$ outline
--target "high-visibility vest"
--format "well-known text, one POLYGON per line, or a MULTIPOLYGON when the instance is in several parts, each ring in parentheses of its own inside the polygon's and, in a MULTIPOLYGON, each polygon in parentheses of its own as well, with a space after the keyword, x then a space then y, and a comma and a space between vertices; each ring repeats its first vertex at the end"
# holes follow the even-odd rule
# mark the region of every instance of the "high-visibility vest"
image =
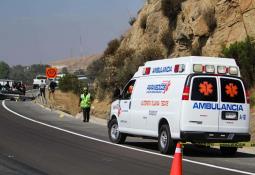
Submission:
POLYGON ((91 97, 89 92, 85 97, 85 94, 81 94, 81 100, 80 107, 83 108, 89 108, 91 105, 91 97))

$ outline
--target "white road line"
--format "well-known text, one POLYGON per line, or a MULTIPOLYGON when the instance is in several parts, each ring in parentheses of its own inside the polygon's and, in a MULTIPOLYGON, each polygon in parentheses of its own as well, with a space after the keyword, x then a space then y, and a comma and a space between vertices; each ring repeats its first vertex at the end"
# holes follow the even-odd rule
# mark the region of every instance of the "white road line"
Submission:
MULTIPOLYGON (((5 104, 5 100, 3 101, 2 102, 2 106, 8 111, 22 118, 38 124, 52 128, 74 135, 88 139, 95 141, 112 145, 132 150, 150 154, 153 155, 161 156, 162 157, 173 158, 173 156, 165 155, 158 153, 153 152, 140 149, 127 146, 123 145, 116 144, 103 140, 80 134, 75 132, 64 129, 51 125, 45 123, 29 118, 14 111, 8 108, 5 104)), ((219 166, 215 165, 192 160, 188 159, 183 159, 183 161, 191 163, 209 167, 233 172, 238 173, 249 175, 255 175, 255 173, 245 171, 229 168, 219 166)))

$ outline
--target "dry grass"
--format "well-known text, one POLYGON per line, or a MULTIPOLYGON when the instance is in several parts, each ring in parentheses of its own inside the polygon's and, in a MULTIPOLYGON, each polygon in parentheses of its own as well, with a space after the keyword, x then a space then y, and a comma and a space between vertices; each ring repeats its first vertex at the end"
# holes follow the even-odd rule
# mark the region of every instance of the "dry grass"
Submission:
POLYGON ((49 93, 47 93, 47 95, 48 105, 54 108, 70 114, 75 116, 76 115, 78 114, 80 110, 79 103, 79 97, 73 93, 71 92, 64 93, 59 90, 56 90, 53 98, 52 93, 49 99, 49 93))
POLYGON ((251 115, 250 126, 251 140, 251 141, 255 141, 255 113, 254 111, 251 115))
POLYGON ((251 115, 250 122, 250 126, 251 140, 254 141, 255 141, 255 103, 254 105, 255 99, 255 88, 252 88, 250 91, 251 96, 250 96, 252 104, 251 102, 251 115))
POLYGON ((107 99, 102 101, 95 100, 92 105, 91 115, 92 113, 92 115, 97 117, 100 118, 106 119, 109 114, 110 110, 110 108, 111 100, 107 99))
MULTIPOLYGON (((54 99, 51 95, 50 99, 48 91, 46 95, 48 103, 47 106, 65 112, 74 116, 76 116, 81 110, 79 106, 79 97, 73 93, 71 92, 64 93, 59 90, 57 90, 56 89, 54 99)), ((102 101, 94 100, 94 102, 92 104, 91 111, 91 115, 96 116, 96 117, 106 119, 109 114, 109 109, 110 111, 109 105, 110 107, 111 101, 108 99, 106 99, 102 101)))

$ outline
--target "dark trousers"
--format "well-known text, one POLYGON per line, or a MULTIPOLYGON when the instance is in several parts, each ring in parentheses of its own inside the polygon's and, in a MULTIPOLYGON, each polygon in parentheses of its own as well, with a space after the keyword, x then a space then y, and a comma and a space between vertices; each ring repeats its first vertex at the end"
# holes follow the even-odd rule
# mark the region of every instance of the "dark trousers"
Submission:
POLYGON ((41 88, 43 89, 40 89, 40 96, 45 98, 45 88, 41 88))
POLYGON ((90 108, 83 108, 83 121, 85 122, 89 122, 90 116, 90 108))

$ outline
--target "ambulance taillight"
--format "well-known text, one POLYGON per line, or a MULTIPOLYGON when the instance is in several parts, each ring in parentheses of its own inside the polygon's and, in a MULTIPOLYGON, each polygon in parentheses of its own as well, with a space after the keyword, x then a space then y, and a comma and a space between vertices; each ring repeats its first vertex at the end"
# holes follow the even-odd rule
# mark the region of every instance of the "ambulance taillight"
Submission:
POLYGON ((190 88, 189 86, 185 86, 183 92, 182 96, 182 100, 189 100, 189 96, 190 88))

